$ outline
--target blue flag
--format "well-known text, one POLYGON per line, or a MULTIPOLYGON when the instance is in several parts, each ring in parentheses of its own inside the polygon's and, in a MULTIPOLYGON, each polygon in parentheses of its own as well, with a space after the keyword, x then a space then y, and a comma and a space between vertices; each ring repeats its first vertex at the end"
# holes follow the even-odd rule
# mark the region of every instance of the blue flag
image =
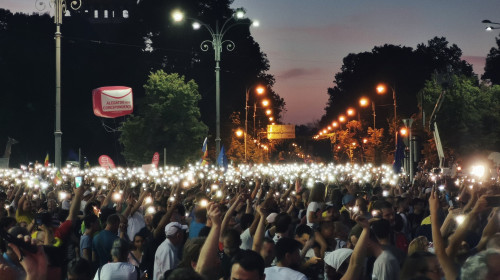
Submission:
POLYGON ((222 147, 219 154, 217 161, 217 165, 220 166, 224 167, 226 170, 228 166, 228 160, 225 154, 225 150, 223 145, 222 147))

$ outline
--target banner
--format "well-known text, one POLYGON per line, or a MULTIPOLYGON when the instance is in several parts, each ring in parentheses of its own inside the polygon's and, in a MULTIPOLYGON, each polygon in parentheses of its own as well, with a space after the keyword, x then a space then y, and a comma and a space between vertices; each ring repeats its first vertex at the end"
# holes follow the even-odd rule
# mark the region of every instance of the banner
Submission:
POLYGON ((111 169, 115 168, 115 165, 113 161, 109 156, 105 155, 101 155, 98 160, 100 166, 106 168, 111 169))
POLYGON ((295 125, 267 125, 267 137, 269 140, 276 139, 294 139, 295 137, 295 125))
POLYGON ((152 159, 152 163, 157 169, 158 167, 160 157, 158 152, 155 152, 152 159))
POLYGON ((99 117, 114 118, 127 115, 133 112, 133 98, 132 89, 128 87, 120 86, 112 86, 108 87, 102 87, 92 90, 93 106, 94 114, 99 117))

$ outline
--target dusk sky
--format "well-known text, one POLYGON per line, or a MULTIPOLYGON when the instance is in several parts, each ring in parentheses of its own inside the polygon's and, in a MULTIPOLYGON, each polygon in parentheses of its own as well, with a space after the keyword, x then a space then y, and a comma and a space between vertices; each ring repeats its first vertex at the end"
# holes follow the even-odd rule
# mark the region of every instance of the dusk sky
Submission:
MULTIPOLYGON (((481 75, 484 70, 485 58, 491 47, 495 47, 495 37, 499 32, 484 32, 485 25, 480 22, 484 19, 489 19, 495 22, 500 22, 500 0, 449 0, 445 1, 427 0, 288 0, 234 0, 233 8, 246 7, 248 18, 260 20, 260 27, 252 29, 252 34, 270 61, 270 73, 276 77, 275 91, 285 99, 287 112, 284 113, 284 123, 305 124, 318 119, 323 115, 328 96, 327 88, 332 87, 335 73, 339 72, 342 65, 342 59, 350 53, 370 51, 375 46, 379 46, 387 43, 415 48, 420 43, 424 43, 436 36, 443 36, 452 44, 456 44, 463 50, 463 58, 473 65, 475 73, 481 75)), ((0 7, 14 11, 31 12, 35 10, 35 0, 1 0, 0 7)))

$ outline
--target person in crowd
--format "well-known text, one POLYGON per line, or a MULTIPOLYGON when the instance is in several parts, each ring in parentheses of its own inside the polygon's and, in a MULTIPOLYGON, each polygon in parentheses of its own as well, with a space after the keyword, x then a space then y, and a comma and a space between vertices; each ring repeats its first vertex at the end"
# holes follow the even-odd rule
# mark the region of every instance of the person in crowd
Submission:
POLYGON ((320 214, 324 206, 325 194, 325 186, 323 183, 317 182, 313 187, 309 196, 307 210, 306 214, 307 220, 307 225, 311 227, 315 225, 319 225, 319 224, 323 219, 320 214))
MULTIPOLYGON (((422 251, 418 251, 407 257, 401 270, 401 279, 410 279, 417 276, 422 276, 426 277, 431 280, 440 280, 444 275, 440 265, 436 256, 429 252, 422 251)), ((465 278, 468 279, 474 279, 472 278, 465 278)))
POLYGON ((198 237, 200 230, 206 225, 207 219, 207 213, 206 208, 199 208, 195 210, 194 215, 194 220, 190 222, 189 233, 189 237, 187 238, 192 239, 198 237))
POLYGON ((91 263, 87 260, 82 258, 78 259, 73 259, 73 260, 69 262, 67 272, 67 279, 70 280, 89 280, 93 279, 91 263))
POLYGON ((283 237, 278 240, 275 247, 277 264, 275 266, 267 267, 264 272, 266 276, 270 279, 274 279, 278 280, 282 279, 293 280, 307 280, 307 277, 302 273, 297 270, 300 268, 301 263, 301 259, 300 254, 301 243, 291 238, 283 237))
POLYGON ((137 233, 134 237, 130 252, 129 253, 128 258, 128 262, 135 266, 140 267, 142 261, 143 253, 143 248, 145 240, 145 238, 141 233, 137 233))
POLYGON ((102 265, 104 266, 99 267, 94 277, 94 280, 112 280, 116 279, 131 280, 136 280, 141 278, 139 268, 129 263, 127 259, 129 252, 129 243, 122 239, 117 239, 113 241, 110 253, 112 257, 112 262, 102 265))
POLYGON ((160 280, 164 279, 164 275, 166 271, 172 270, 176 267, 179 262, 179 249, 184 241, 185 236, 185 232, 188 228, 188 227, 177 222, 171 222, 165 226, 165 232, 166 238, 156 251, 154 263, 154 280, 160 280))
MULTIPOLYGON (((264 280, 266 277, 264 273, 265 268, 264 259, 256 252, 249 250, 242 250, 232 258, 231 267, 231 273, 230 280, 264 280)), ((271 277, 267 279, 272 279, 271 277)))
POLYGON ((94 234, 100 230, 100 224, 97 216, 91 214, 84 217, 83 221, 85 229, 84 234, 80 238, 80 257, 88 261, 92 262, 92 242, 94 234))
POLYGON ((112 261, 111 250, 113 243, 116 239, 119 239, 118 234, 118 230, 120 223, 120 218, 117 214, 113 214, 107 217, 106 223, 106 227, 95 236, 92 241, 92 248, 93 252, 92 257, 93 262, 97 264, 99 267, 111 261, 112 261))

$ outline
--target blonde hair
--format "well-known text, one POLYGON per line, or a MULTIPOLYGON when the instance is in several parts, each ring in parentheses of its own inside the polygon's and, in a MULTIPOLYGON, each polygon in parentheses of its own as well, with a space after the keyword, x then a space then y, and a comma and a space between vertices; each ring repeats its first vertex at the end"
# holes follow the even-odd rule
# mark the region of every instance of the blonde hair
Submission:
POLYGON ((416 252, 421 251, 428 251, 428 243, 429 243, 426 237, 424 236, 418 236, 412 240, 408 247, 408 256, 409 256, 416 252))

